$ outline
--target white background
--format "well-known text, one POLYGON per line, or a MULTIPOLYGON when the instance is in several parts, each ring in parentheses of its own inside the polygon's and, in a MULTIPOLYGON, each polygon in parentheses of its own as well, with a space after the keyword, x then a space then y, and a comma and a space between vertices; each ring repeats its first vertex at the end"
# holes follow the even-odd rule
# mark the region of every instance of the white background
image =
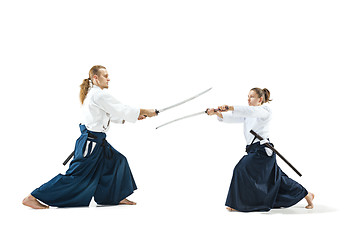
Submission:
POLYGON ((1 87, 1 200, 1 239, 73 239, 77 238, 156 239, 205 239, 274 238, 341 237, 352 239, 360 237, 354 217, 359 217, 359 144, 359 89, 360 37, 359 28, 360 10, 358 1, 164 1, 2 1, 0 49, 1 87), (68 168, 61 164, 72 150, 79 135, 79 86, 91 67, 97 64, 106 66, 111 79, 109 91, 122 102, 135 107, 148 108, 163 108, 211 87, 212 91, 180 107, 164 112, 157 117, 123 125, 112 125, 107 140, 127 157, 139 189, 129 199, 138 202, 136 206, 98 207, 93 201, 89 208, 52 209, 36 211, 21 205, 21 200, 34 189, 68 168), (244 154, 245 143, 241 125, 219 123, 215 117, 199 116, 155 130, 156 126, 178 117, 224 104, 235 105, 247 104, 247 93, 253 87, 268 88, 271 92, 273 116, 271 139, 280 152, 304 175, 300 178, 278 158, 278 164, 290 176, 315 194, 315 210, 305 210, 305 200, 290 209, 273 210, 268 213, 228 213, 224 205, 234 166, 244 154))

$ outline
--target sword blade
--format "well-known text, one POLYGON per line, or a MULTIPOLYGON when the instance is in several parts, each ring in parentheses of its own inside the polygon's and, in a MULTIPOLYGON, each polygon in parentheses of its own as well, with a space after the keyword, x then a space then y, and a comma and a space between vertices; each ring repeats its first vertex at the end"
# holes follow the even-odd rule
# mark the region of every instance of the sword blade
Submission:
POLYGON ((207 111, 203 111, 196 113, 184 116, 185 117, 178 118, 163 124, 155 128, 157 129, 167 125, 175 122, 181 120, 192 117, 199 115, 205 114, 206 112, 207 111))
POLYGON ((178 103, 162 109, 156 111, 159 113, 167 110, 178 106, 183 104, 196 98, 204 94, 212 89, 212 87, 198 94, 183 101, 178 103))

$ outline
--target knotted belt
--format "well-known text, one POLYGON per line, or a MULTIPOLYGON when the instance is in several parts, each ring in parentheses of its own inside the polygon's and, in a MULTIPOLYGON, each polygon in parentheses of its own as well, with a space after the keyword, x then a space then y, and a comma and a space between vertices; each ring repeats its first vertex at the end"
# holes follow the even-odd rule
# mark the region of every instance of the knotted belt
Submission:
MULTIPOLYGON (((64 166, 69 162, 72 157, 73 159, 73 157, 75 153, 75 149, 66 159, 63 163, 64 166)), ((87 141, 88 140, 92 142, 93 139, 97 139, 97 136, 89 132, 87 133, 88 135, 87 141)), ((107 142, 104 138, 104 140, 102 144, 103 147, 104 141, 107 142)))

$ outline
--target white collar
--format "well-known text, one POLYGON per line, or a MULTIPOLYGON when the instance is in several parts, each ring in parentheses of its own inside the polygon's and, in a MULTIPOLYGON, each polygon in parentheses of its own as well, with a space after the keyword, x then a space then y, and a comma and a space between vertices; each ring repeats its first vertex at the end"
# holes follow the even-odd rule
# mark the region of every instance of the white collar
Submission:
POLYGON ((102 90, 99 86, 95 85, 93 85, 92 88, 102 90))

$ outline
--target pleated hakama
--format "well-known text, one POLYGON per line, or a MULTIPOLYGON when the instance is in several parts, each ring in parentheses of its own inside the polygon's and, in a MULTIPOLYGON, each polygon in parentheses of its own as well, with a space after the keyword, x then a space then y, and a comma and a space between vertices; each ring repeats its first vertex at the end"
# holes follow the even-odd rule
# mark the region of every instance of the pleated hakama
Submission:
POLYGON ((265 146, 258 142, 247 147, 248 155, 245 155, 238 163, 234 169, 232 178, 227 198, 225 205, 236 210, 244 212, 259 211, 268 211, 273 208, 289 207, 296 204, 308 194, 307 190, 301 185, 286 175, 276 163, 276 156, 273 152, 272 156, 268 156, 265 150, 265 146))
POLYGON ((74 158, 71 162, 69 168, 64 175, 60 174, 38 188, 31 193, 35 198, 50 206, 63 207, 70 207, 89 206, 92 196, 98 204, 105 205, 117 205, 121 201, 133 193, 137 188, 126 157, 111 146, 106 140, 106 133, 88 131, 84 125, 80 125, 81 135, 76 141, 74 158))

